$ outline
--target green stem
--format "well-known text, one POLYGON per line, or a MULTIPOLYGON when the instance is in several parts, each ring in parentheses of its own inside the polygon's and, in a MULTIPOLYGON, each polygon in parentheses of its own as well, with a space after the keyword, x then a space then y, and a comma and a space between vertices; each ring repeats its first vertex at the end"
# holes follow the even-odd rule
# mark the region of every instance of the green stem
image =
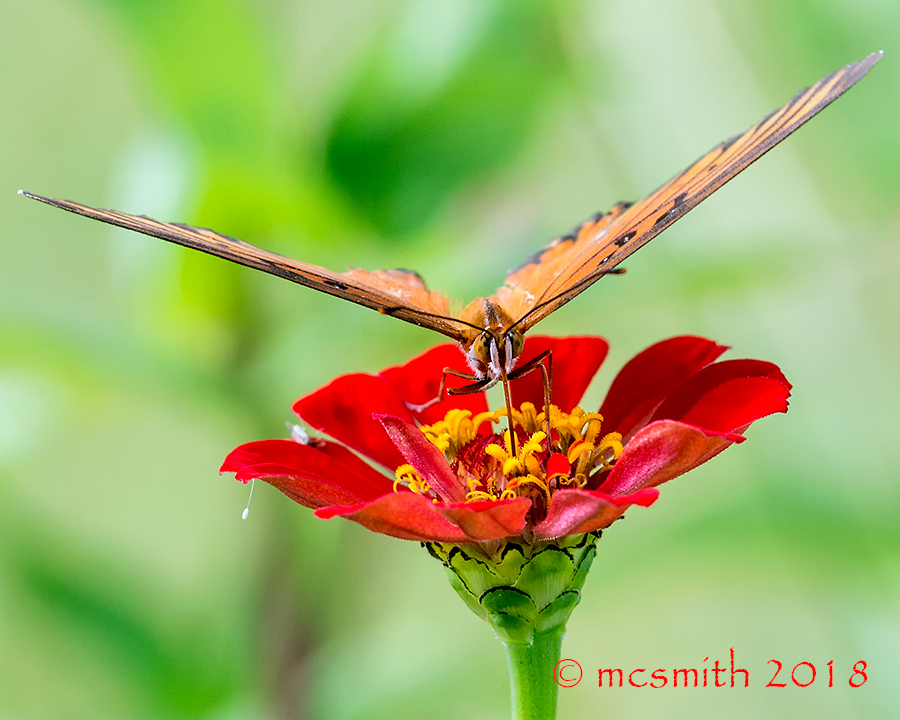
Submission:
POLYGON ((558 627, 548 632, 534 634, 532 644, 517 643, 513 642, 505 643, 510 675, 513 716, 513 720, 554 720, 556 713, 556 706, 558 686, 554 677, 554 669, 560 658, 562 637, 565 627, 558 627))

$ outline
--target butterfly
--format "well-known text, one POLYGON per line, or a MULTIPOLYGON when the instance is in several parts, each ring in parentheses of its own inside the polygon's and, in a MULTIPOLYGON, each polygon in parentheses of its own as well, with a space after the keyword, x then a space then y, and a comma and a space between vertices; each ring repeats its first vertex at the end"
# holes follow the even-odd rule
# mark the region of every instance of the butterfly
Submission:
MULTIPOLYGON (((474 374, 470 375, 447 369, 441 383, 441 397, 447 372, 474 381, 470 386, 453 388, 450 392, 475 392, 501 381, 509 398, 507 380, 536 368, 545 355, 516 368, 524 346, 524 335, 537 323, 587 289, 604 275, 620 272, 618 265, 848 90, 864 76, 881 57, 883 52, 875 52, 858 62, 845 66, 795 95, 793 99, 742 134, 727 139, 639 203, 619 203, 606 213, 599 213, 533 255, 509 273, 503 285, 492 297, 473 300, 459 315, 452 315, 447 297, 429 290, 419 274, 405 269, 374 271, 355 269, 340 273, 265 251, 247 243, 204 228, 162 222, 113 210, 97 209, 71 201, 46 198, 22 190, 20 194, 81 215, 182 245, 313 288, 445 335, 460 344, 474 374)), ((547 371, 540 365, 544 374, 545 394, 549 394, 547 371)))

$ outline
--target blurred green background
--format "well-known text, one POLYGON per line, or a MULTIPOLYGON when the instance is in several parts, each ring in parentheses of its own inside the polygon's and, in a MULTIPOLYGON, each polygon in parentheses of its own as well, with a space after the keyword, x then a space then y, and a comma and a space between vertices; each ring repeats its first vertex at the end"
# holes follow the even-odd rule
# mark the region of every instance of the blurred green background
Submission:
POLYGON ((508 686, 503 648, 452 592, 440 567, 416 544, 378 536, 343 521, 322 522, 266 485, 257 488, 250 518, 240 521, 248 490, 216 470, 232 446, 254 439, 285 436, 292 401, 337 375, 398 364, 439 339, 424 331, 270 277, 17 198, 17 188, 206 226, 327 267, 413 267, 436 288, 463 300, 493 291, 511 265, 597 210, 645 195, 725 137, 743 130, 818 78, 879 48, 887 55, 857 88, 627 263, 628 275, 604 281, 540 325, 542 333, 605 335, 613 349, 585 404, 597 407, 614 372, 638 350, 664 337, 693 332, 733 345, 732 354, 776 361, 795 384, 791 412, 759 422, 745 443, 663 489, 657 506, 633 510, 605 535, 563 649, 586 669, 583 684, 561 692, 559 718, 894 718, 900 714, 900 322, 900 4, 892 0, 775 1, 517 0, 0 0, 0 718, 13 720, 137 718, 507 719, 508 686), (597 667, 700 667, 727 659, 730 647, 751 674, 751 689, 599 690, 597 667), (773 657, 786 665, 835 662, 835 687, 766 689, 773 657), (867 660, 870 680, 855 691, 845 681, 855 661, 867 660))

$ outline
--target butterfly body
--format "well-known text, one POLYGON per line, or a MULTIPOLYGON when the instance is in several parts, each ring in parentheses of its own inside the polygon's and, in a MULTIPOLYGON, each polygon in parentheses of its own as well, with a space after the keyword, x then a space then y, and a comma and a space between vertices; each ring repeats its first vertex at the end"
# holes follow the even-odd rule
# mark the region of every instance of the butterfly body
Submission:
POLYGON ((514 368, 524 346, 524 335, 512 327, 515 321, 502 305, 492 298, 477 298, 468 305, 460 315, 460 319, 467 324, 465 331, 465 338, 459 343, 477 380, 488 379, 496 382, 501 380, 503 373, 509 374, 514 368))
POLYGON ((524 335, 529 329, 605 275, 617 272, 616 267, 623 261, 839 97, 863 77, 882 56, 878 51, 827 76, 811 87, 801 90, 793 99, 742 134, 726 140, 639 203, 619 203, 608 212, 595 215, 529 258, 508 274, 504 283, 492 297, 475 299, 457 316, 452 315, 447 297, 429 290, 418 273, 407 270, 370 271, 358 269, 340 273, 272 253, 204 228, 161 222, 153 219, 20 192, 35 199, 72 212, 169 241, 272 274, 440 333, 460 343, 480 389, 507 378, 514 371, 523 349, 524 335))

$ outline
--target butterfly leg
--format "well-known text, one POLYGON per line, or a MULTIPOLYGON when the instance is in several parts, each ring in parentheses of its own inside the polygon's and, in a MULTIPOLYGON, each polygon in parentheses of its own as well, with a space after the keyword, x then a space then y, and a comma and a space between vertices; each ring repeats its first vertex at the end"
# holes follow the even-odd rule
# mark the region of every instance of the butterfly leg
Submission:
MULTIPOLYGON (((408 406, 415 411, 429 407, 442 400, 445 390, 448 395, 456 395, 471 394, 484 391, 496 385, 499 379, 489 377, 479 378, 474 375, 446 367, 443 372, 438 397, 421 406, 408 406), (446 379, 448 375, 474 381, 467 385, 450 388, 446 388, 446 379)), ((511 446, 513 456, 518 455, 517 439, 513 427, 513 418, 509 385, 509 379, 506 373, 505 365, 501 365, 501 377, 499 381, 503 384, 511 446)))
POLYGON ((451 368, 445 368, 442 373, 438 394, 435 398, 420 405, 415 405, 410 403, 406 403, 407 407, 414 412, 421 412, 433 406, 443 400, 445 394, 452 395, 470 394, 484 390, 491 386, 495 382, 488 378, 478 378, 474 375, 451 368), (457 377, 465 380, 474 381, 467 385, 451 388, 446 387, 447 376, 457 377))
POLYGON ((517 437, 514 428, 514 418, 512 410, 511 396, 509 384, 510 379, 507 372, 505 363, 500 363, 501 380, 503 388, 507 414, 509 439, 508 443, 511 448, 511 455, 516 458, 518 454, 517 437))
MULTIPOLYGON (((479 378, 474 375, 450 368, 445 368, 442 374, 441 381, 437 397, 421 405, 414 405, 407 402, 407 407, 413 412, 421 412, 440 402, 444 397, 445 392, 449 395, 456 395, 471 394, 484 391, 495 385, 499 380, 489 377, 479 378), (456 377, 467 380, 474 381, 469 384, 450 388, 446 387, 446 381, 448 376, 456 377)), ((518 454, 517 438, 513 429, 513 419, 509 386, 509 379, 506 374, 505 367, 501 366, 501 377, 499 381, 503 383, 512 452, 514 456, 518 454)), ((516 376, 521 376, 521 371, 517 371, 516 376)), ((543 359, 544 355, 537 360, 543 359)))
POLYGON ((525 364, 518 368, 508 376, 508 380, 514 380, 522 377, 540 368, 542 374, 544 402, 545 424, 545 431, 547 436, 548 448, 550 447, 551 438, 550 431, 550 409, 552 397, 552 352, 548 349, 533 358, 525 364), (548 360, 546 365, 542 362, 545 358, 548 360))
POLYGON ((457 375, 457 377, 467 377, 475 381, 471 384, 447 389, 447 394, 452 395, 472 394, 486 390, 496 384, 496 381, 489 378, 478 379, 474 376, 457 375))

